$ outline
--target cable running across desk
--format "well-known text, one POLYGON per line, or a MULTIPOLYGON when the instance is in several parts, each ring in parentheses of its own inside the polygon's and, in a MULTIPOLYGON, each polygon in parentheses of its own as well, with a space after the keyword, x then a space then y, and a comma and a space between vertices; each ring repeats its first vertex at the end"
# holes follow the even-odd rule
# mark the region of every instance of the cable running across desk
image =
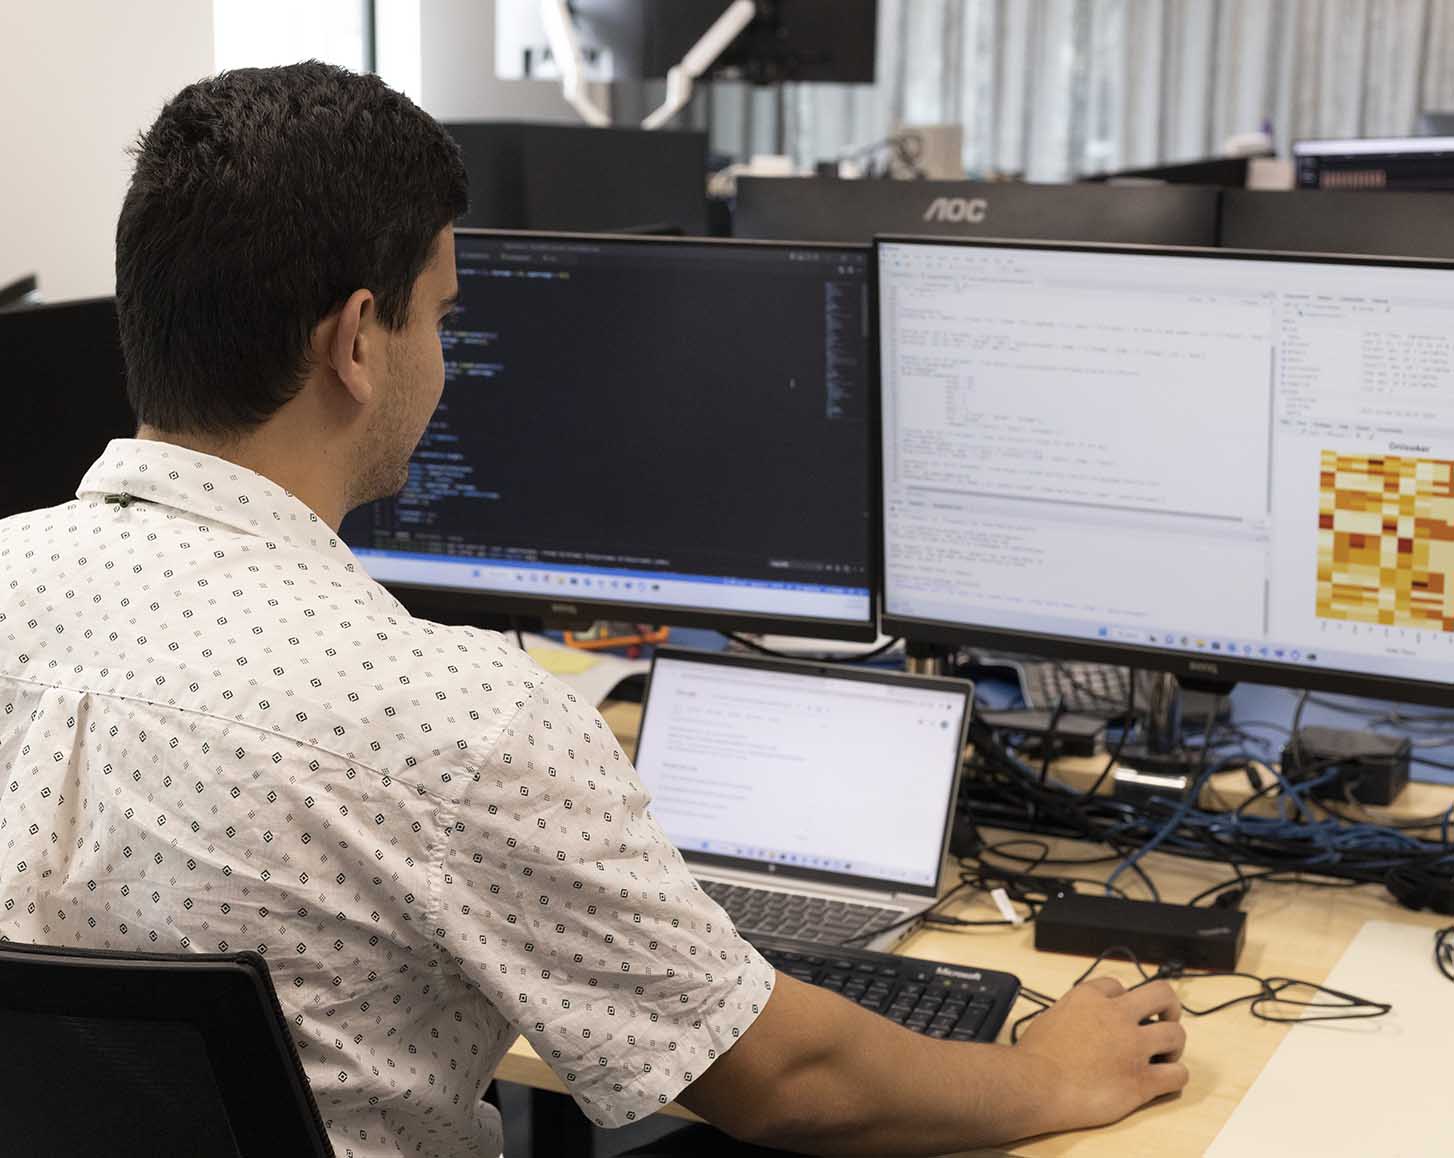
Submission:
MULTIPOLYGON (((1247 1005, 1252 1016, 1263 1021, 1296 1024, 1305 1022, 1350 1020, 1383 1017, 1393 1009, 1392 1004, 1363 998, 1311 982, 1285 977, 1264 978, 1242 971, 1206 971, 1188 972, 1178 963, 1167 963, 1152 973, 1147 971, 1133 951, 1123 947, 1113 947, 1102 952, 1076 980, 1072 987, 1088 980, 1104 962, 1117 958, 1134 965, 1142 980, 1129 988, 1133 990, 1158 980, 1176 980, 1182 982, 1220 978, 1240 978, 1256 983, 1256 990, 1200 1009, 1183 1000, 1182 1011, 1190 1017, 1205 1017, 1239 1005, 1247 1005), (1331 1011, 1324 1013, 1283 1014, 1275 1011, 1278 1006, 1290 1006, 1294 1009, 1331 1011), (1308 1001, 1287 995, 1289 990, 1309 990, 1315 998, 1308 1001), (1319 993, 1333 1000, 1316 1000, 1319 993)), ((1033 994, 1022 989, 1022 994, 1039 1007, 1016 1020, 1011 1027, 1011 1043, 1017 1043, 1023 1026, 1045 1011, 1053 1001, 1040 994, 1033 994)))
POLYGON ((1397 873, 1418 875, 1425 892, 1454 884, 1454 806, 1425 825, 1385 825, 1344 816, 1311 797, 1332 772, 1316 765, 1309 769, 1310 778, 1292 782, 1254 753, 1237 747, 1227 752, 1214 734, 1205 738, 1203 767, 1183 799, 1153 798, 1141 805, 1072 789, 1022 762, 993 731, 981 725, 973 729, 975 756, 963 785, 964 799, 977 824, 1025 827, 1108 845, 1121 861, 1110 883, 1131 871, 1147 882, 1140 861, 1153 850, 1222 862, 1240 872, 1243 866, 1281 874, 1306 873, 1395 887, 1397 873), (1232 771, 1249 775, 1257 790, 1232 811, 1209 811, 1197 803, 1216 778, 1232 771), (1276 801, 1276 816, 1250 815, 1249 806, 1266 797, 1276 801))

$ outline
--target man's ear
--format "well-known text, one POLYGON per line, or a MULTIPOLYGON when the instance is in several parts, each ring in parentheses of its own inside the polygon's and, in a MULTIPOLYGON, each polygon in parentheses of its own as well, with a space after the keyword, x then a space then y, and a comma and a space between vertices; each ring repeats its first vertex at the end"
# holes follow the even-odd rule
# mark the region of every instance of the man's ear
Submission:
POLYGON ((382 350, 378 341, 378 328, 376 324, 374 295, 368 289, 359 289, 350 296, 338 312, 327 354, 330 366, 339 381, 358 405, 367 405, 372 399, 375 386, 374 376, 382 350))

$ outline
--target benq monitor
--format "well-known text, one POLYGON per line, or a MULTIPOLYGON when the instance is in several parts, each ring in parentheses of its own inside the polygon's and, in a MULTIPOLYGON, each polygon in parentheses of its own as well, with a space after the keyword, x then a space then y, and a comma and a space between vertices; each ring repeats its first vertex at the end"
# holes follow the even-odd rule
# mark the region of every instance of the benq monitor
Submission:
POLYGON ((1454 268, 1447 263, 1133 248, 882 239, 877 244, 882 385, 883 631, 933 642, 957 642, 1167 671, 1186 680, 1262 682, 1444 705, 1454 694, 1454 268))
POLYGON ((772 245, 700 240, 458 232, 456 243, 461 297, 457 316, 443 329, 446 379, 442 401, 411 463, 404 492, 351 515, 341 531, 372 575, 394 588, 410 609, 441 620, 486 611, 566 621, 607 618, 864 640, 874 637, 872 371, 869 349, 869 251, 861 247, 772 245))

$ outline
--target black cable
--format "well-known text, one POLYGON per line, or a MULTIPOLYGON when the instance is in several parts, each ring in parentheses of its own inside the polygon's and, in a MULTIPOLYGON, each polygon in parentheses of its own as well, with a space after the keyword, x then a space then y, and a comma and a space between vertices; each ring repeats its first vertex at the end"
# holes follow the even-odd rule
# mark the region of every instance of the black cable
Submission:
MULTIPOLYGON (((1351 822, 1334 826, 1313 813, 1313 804, 1283 778, 1264 783, 1230 814, 1193 809, 1162 837, 1162 851, 1225 864, 1234 872, 1245 866, 1283 873, 1310 873, 1336 880, 1383 884, 1391 869, 1403 866, 1415 869, 1426 882, 1454 882, 1454 838, 1446 845, 1406 836, 1396 827, 1351 822), (1248 814, 1257 800, 1285 791, 1296 806, 1296 812, 1286 807, 1273 819, 1248 814)), ((962 784, 962 805, 979 825, 993 825, 1102 843, 1113 850, 1134 850, 1166 825, 1176 807, 1164 800, 1135 805, 1108 797, 1088 798, 1056 782, 1040 785, 1037 772, 1019 762, 987 727, 974 735, 975 751, 962 784)), ((1251 758, 1232 753, 1209 767, 1210 776, 1248 766, 1251 758)), ((992 848, 1005 860, 1028 861, 1013 841, 992 848)), ((1029 845, 1038 850, 1035 859, 1048 858, 1048 849, 1029 845)), ((1316 774, 1324 765, 1316 764, 1305 771, 1316 774)), ((1103 862, 1110 857, 1078 858, 1103 862)))
POLYGON ((1049 856, 1050 846, 1043 841, 1025 837, 1021 837, 996 842, 981 849, 981 854, 988 853, 1005 859, 1029 862, 1030 858, 1023 857, 1002 851, 1007 846, 1023 844, 1038 844, 1044 849, 1044 854, 1033 861, 1036 867, 1043 865, 1091 865, 1115 862, 1122 858, 1114 853, 1108 855, 1084 858, 1053 858, 1049 856))
MULTIPOLYGON (((936 912, 967 887, 962 883, 953 887, 928 908, 908 915, 888 924, 869 928, 837 943, 846 947, 855 945, 878 936, 882 933, 920 921, 931 923, 940 923, 941 915, 936 912)), ((1013 922, 1002 919, 983 923, 1010 926, 1013 922)))
POLYGON ((1065 712, 1064 696, 1060 696, 1052 713, 1042 743, 1043 750, 1039 781, 1042 787, 1047 783, 1050 765, 1056 753, 1055 737, 1061 720, 1065 712))
POLYGON ((1082 794, 1086 797, 1095 797, 1105 781, 1114 771, 1130 735, 1135 726, 1135 691, 1137 676, 1137 669, 1128 669, 1128 693, 1125 720, 1116 744, 1109 756, 1105 766, 1090 788, 1082 794))
POLYGON ((1444 976, 1454 982, 1454 925, 1438 930, 1435 934, 1434 956, 1436 965, 1444 976))
POLYGON ((868 650, 850 655, 838 657, 813 657, 794 655, 768 648, 745 636, 736 633, 722 632, 723 636, 733 642, 756 653, 773 658, 791 660, 806 660, 817 663, 850 664, 863 662, 888 652, 903 642, 902 638, 896 638, 868 650))
POLYGON ((1258 881, 1271 884, 1296 884, 1322 888, 1354 888, 1363 887, 1374 882, 1351 880, 1322 880, 1295 873, 1290 874, 1280 870, 1265 870, 1249 873, 1242 872, 1239 866, 1235 866, 1238 876, 1205 889, 1186 902, 1186 906, 1195 906, 1205 898, 1237 888, 1244 898, 1249 891, 1252 883, 1258 881))
MULTIPOLYGON (((1277 976, 1265 978, 1251 973, 1235 970, 1188 973, 1180 962, 1168 962, 1153 974, 1148 972, 1135 953, 1127 947, 1115 946, 1101 952, 1073 983, 1072 988, 1083 983, 1107 960, 1120 959, 1134 965, 1142 980, 1128 989, 1133 990, 1160 979, 1184 983, 1213 978, 1242 978, 1256 983, 1256 990, 1201 1009, 1182 1000, 1182 1011, 1188 1016, 1201 1018, 1244 1004, 1253 1017, 1263 1021, 1294 1024, 1306 1022, 1347 1020, 1381 1017, 1392 1011, 1392 1004, 1370 1000, 1312 982, 1277 976), (1322 1009, 1335 1011, 1327 1013, 1284 1015, 1276 1011, 1278 1006, 1291 1006, 1301 1010, 1322 1009), (1309 1001, 1286 995, 1297 989, 1307 989, 1315 996, 1309 1001), (1330 1001, 1317 1000, 1317 995, 1325 995, 1330 1001)), ((1018 1043, 1021 1027, 1045 1011, 1042 1006, 1013 1022, 1010 1035, 1012 1044, 1018 1043)), ((1436 939, 1436 960, 1440 951, 1440 944, 1436 939)), ((1446 932, 1454 935, 1453 927, 1446 932)))

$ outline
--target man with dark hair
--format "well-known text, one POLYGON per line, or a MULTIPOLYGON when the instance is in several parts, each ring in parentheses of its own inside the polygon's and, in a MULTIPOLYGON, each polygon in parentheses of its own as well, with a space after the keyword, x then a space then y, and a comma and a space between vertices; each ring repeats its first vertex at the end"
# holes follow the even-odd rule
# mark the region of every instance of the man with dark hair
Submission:
POLYGON ((2 935, 13 940, 142 950, 223 951, 247 946, 266 954, 322 1113, 341 1157, 497 1155, 500 1120, 480 1095, 514 1036, 524 1033, 594 1122, 620 1125, 677 1099, 738 1137, 822 1153, 935 1153, 1112 1121, 1186 1083, 1178 1002, 1164 982, 1128 992, 1109 979, 1085 984, 1037 1021, 1016 1048, 926 1040, 829 993, 775 974, 702 891, 650 816, 647 796, 601 717, 497 635, 415 620, 360 569, 335 531, 350 508, 397 491, 444 385, 438 327, 457 295, 451 222, 465 207, 465 178, 455 146, 428 116, 377 80, 315 63, 225 74, 185 88, 141 139, 117 234, 118 308, 138 437, 113 443, 80 484, 77 502, 0 521, 0 768, 2 935))

